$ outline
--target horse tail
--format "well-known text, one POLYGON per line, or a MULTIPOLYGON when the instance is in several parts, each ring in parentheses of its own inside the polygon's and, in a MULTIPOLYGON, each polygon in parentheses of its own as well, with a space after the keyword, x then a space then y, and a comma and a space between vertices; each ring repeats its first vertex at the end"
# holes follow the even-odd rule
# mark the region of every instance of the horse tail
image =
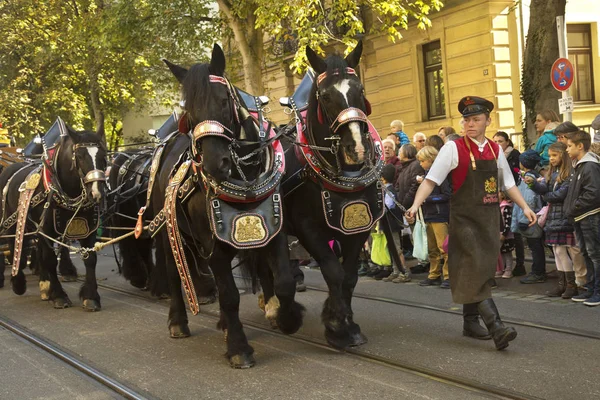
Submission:
POLYGON ((248 284, 249 282, 253 293, 256 294, 260 290, 259 277, 262 268, 268 268, 268 263, 264 259, 260 257, 260 253, 256 251, 240 251, 238 254, 238 263, 233 265, 232 268, 239 268, 239 276, 244 283, 248 284))

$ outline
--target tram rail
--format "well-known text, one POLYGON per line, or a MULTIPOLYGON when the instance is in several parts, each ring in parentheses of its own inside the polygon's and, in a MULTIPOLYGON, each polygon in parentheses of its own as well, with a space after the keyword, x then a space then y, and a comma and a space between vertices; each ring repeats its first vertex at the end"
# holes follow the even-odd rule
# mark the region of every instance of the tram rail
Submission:
POLYGON ((5 317, 0 315, 0 327, 2 327, 48 354, 77 370, 89 378, 95 381, 114 395, 130 400, 147 400, 152 398, 141 394, 114 379, 93 367, 87 364, 82 360, 68 353, 57 345, 52 343, 41 336, 32 332, 19 324, 5 317))
MULTIPOLYGON (((395 360, 365 352, 354 348, 344 350, 346 353, 363 361, 380 365, 429 379, 472 392, 498 399, 525 400, 541 400, 541 398, 512 390, 484 383, 471 379, 434 370, 407 362, 395 360)), ((282 337, 292 341, 307 344, 311 346, 333 350, 325 341, 304 335, 299 334, 287 335, 273 329, 266 323, 259 323, 241 317, 241 322, 249 329, 275 336, 282 337)), ((157 304, 167 307, 166 303, 125 289, 101 283, 97 283, 99 288, 105 290, 157 304)), ((219 316, 214 313, 201 310, 199 314, 205 317, 219 321, 219 316)))

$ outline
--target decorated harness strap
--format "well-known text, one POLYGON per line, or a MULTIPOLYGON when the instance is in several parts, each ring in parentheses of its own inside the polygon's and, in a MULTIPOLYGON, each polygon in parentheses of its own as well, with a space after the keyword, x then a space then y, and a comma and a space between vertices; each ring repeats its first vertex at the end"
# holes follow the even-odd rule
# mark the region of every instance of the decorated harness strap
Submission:
POLYGON ((199 304, 189 269, 178 225, 176 212, 177 204, 177 193, 187 173, 192 162, 191 160, 186 160, 179 168, 177 172, 170 181, 166 191, 165 204, 164 210, 166 215, 167 233, 173 255, 191 311, 195 316, 199 311, 199 304))
POLYGON ((152 157, 152 163, 150 169, 150 173, 147 192, 146 201, 145 205, 141 207, 138 213, 138 219, 135 227, 135 231, 134 235, 136 239, 140 237, 143 231, 143 216, 147 207, 150 203, 153 185, 155 181, 156 175, 166 143, 161 143, 155 150, 152 157))
POLYGON ((16 276, 19 270, 20 259, 22 254, 24 233, 30 204, 33 195, 41 180, 40 169, 41 171, 41 165, 39 168, 35 168, 27 177, 19 189, 20 193, 19 200, 19 204, 16 223, 17 223, 15 238, 12 272, 12 276, 16 276))

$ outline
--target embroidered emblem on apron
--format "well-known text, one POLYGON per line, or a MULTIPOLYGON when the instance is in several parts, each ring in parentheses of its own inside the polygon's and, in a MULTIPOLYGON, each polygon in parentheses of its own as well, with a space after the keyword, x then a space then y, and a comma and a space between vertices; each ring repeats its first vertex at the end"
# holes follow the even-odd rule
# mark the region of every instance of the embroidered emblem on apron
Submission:
POLYGON ((27 180, 25 187, 26 190, 31 190, 36 189, 40 181, 41 177, 39 173, 33 173, 27 180))
POLYGON ((266 237, 267 233, 266 228, 261 217, 258 215, 245 215, 243 214, 235 218, 234 223, 234 228, 233 237, 236 242, 243 243, 261 241, 266 237))
POLYGON ((344 229, 349 231, 366 227, 370 227, 372 223, 372 216, 369 209, 367 204, 361 201, 353 203, 347 204, 342 211, 342 218, 341 225, 344 229))

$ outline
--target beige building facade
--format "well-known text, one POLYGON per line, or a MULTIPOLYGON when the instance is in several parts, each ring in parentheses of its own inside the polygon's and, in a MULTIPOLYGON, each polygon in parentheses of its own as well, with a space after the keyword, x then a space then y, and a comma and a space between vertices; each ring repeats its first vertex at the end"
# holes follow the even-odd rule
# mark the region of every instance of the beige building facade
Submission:
MULTIPOLYGON (((523 131, 521 122, 524 110, 520 97, 520 78, 524 45, 529 22, 529 0, 524 0, 516 7, 513 1, 475 0, 467 1, 449 1, 440 12, 431 15, 432 27, 422 31, 412 24, 403 34, 403 39, 392 44, 385 36, 367 36, 364 40, 365 48, 361 62, 361 75, 373 112, 370 118, 383 137, 388 134, 390 121, 400 118, 405 124, 405 131, 410 137, 417 132, 435 135, 441 126, 452 126, 458 133, 461 117, 456 107, 462 96, 473 95, 489 98, 496 106, 492 114, 492 124, 488 131, 502 130, 512 133, 523 131)), ((595 116, 600 113, 600 38, 598 28, 600 20, 600 2, 593 0, 569 0, 567 4, 566 18, 571 44, 569 57, 575 65, 577 78, 569 93, 576 98, 573 122, 579 125, 589 125, 595 116)), ((291 94, 300 79, 278 65, 268 70, 266 82, 268 96, 276 103, 279 97, 291 94)), ((286 116, 277 104, 273 104, 271 118, 278 122, 287 122, 286 116)))

